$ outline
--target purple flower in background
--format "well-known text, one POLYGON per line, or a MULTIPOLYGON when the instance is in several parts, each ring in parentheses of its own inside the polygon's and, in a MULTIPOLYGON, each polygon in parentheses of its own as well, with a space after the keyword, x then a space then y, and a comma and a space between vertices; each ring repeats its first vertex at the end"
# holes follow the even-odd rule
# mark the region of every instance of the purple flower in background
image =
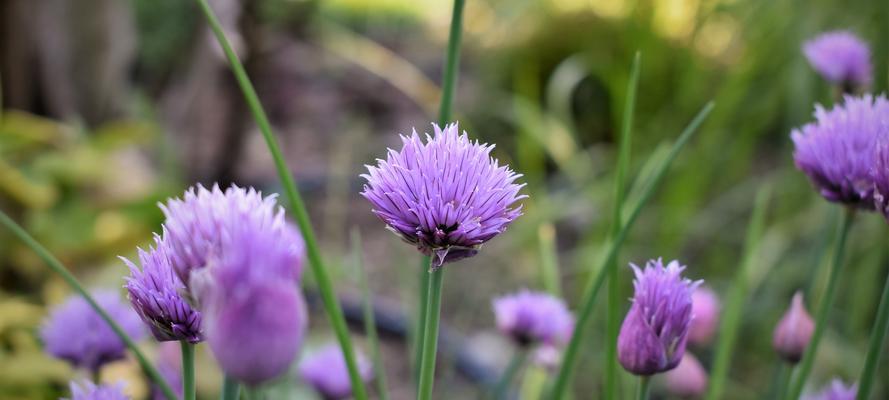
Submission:
POLYGON ((70 400, 127 400, 130 398, 124 394, 122 384, 117 384, 112 386, 108 385, 96 385, 90 381, 79 382, 70 382, 71 396, 70 400))
MULTIPOLYGON (((164 224, 163 241, 169 245, 168 254, 172 267, 186 287, 191 287, 190 274, 192 270, 203 268, 213 252, 218 251, 221 237, 225 235, 225 227, 232 225, 231 221, 254 220, 253 224, 269 230, 273 230, 284 236, 302 251, 301 237, 284 219, 284 210, 276 204, 276 195, 264 196, 253 188, 240 188, 234 185, 223 191, 215 184, 210 191, 199 185, 186 191, 182 199, 171 199, 165 204, 160 205, 166 217, 164 224)), ((298 276, 301 263, 292 265, 298 276)))
MULTIPOLYGON (((171 342, 162 342, 158 348, 158 354, 156 364, 157 369, 159 373, 176 395, 181 398, 184 392, 182 377, 181 352, 178 344, 171 342)), ((165 395, 158 385, 152 382, 150 390, 150 398, 153 400, 167 400, 165 395)))
MULTIPOLYGON (((97 371, 106 363, 124 358, 126 349, 125 344, 95 310, 81 296, 71 296, 63 303, 53 308, 40 330, 40 336, 45 346, 45 351, 54 357, 68 361, 76 367, 97 371)), ((144 331, 138 315, 112 291, 98 291, 93 294, 94 299, 133 340, 140 340, 144 335, 144 331)))
POLYGON ((572 333, 574 325, 574 318, 562 300, 546 293, 523 290, 517 293, 493 299, 493 307, 498 329, 510 337, 521 346, 527 346, 539 343, 554 344, 561 344, 567 341, 572 333))
POLYGON ((885 218, 889 221, 889 111, 881 114, 885 128, 877 139, 873 159, 874 166, 871 170, 871 177, 874 183, 874 192, 873 196, 876 210, 883 214, 885 218))
POLYGON ((622 366, 628 371, 637 375, 650 375, 670 370, 676 367, 684 355, 692 318, 692 294, 701 281, 693 282, 680 276, 685 267, 674 260, 665 267, 660 259, 649 261, 643 270, 631 264, 636 276, 634 283, 635 293, 630 311, 624 320, 618 338, 618 358, 622 366))
POLYGON ((154 337, 159 341, 185 340, 191 343, 197 343, 203 340, 201 321, 203 316, 183 298, 185 287, 171 266, 167 245, 158 238, 155 238, 157 248, 150 248, 149 251, 138 250, 139 261, 142 267, 141 269, 125 258, 121 258, 130 269, 131 276, 126 278, 126 285, 131 303, 141 318, 149 327, 154 337))
POLYGON ((870 51, 866 43, 849 31, 833 31, 821 34, 804 44, 803 51, 810 64, 825 79, 835 84, 840 84, 849 88, 868 85, 872 78, 870 51))
POLYGON ((847 386, 840 379, 834 379, 829 386, 825 387, 822 391, 815 395, 807 396, 805 400, 854 400, 856 397, 858 389, 856 384, 847 386))
POLYGON ((871 175, 874 164, 874 150, 879 138, 889 133, 889 122, 886 117, 889 113, 889 103, 884 96, 875 97, 867 95, 860 97, 846 96, 844 103, 835 107, 829 111, 820 106, 816 106, 816 122, 807 124, 801 128, 793 130, 791 137, 795 145, 794 158, 796 166, 807 175, 822 196, 828 200, 870 210, 874 208, 874 183, 871 175))
POLYGON ((521 206, 513 207, 515 202, 528 196, 518 194, 523 185, 514 183, 521 175, 515 173, 506 166, 500 166, 490 153, 494 146, 471 141, 465 132, 461 136, 456 122, 441 129, 433 123, 435 132, 433 138, 427 135, 425 144, 415 130, 411 136, 402 136, 403 147, 400 152, 390 149, 386 160, 378 160, 378 166, 367 166, 368 174, 362 175, 367 181, 362 195, 372 203, 374 213, 386 223, 387 227, 407 242, 414 244, 423 254, 434 255, 433 267, 475 255, 482 244, 504 231, 511 222, 521 214, 521 206))
MULTIPOLYGON (((340 347, 335 344, 327 344, 304 357, 299 366, 299 372, 302 379, 310 385, 326 400, 335 400, 346 399, 352 396, 352 389, 348 371, 344 356, 340 347)), ((373 376, 373 368, 369 360, 361 352, 356 353, 358 370, 362 380, 366 382, 371 380, 373 376)))
POLYGON ((664 374, 665 386, 668 391, 676 396, 683 398, 699 398, 706 392, 709 378, 707 373, 702 366, 696 357, 689 352, 686 352, 677 367, 669 371, 664 374))
POLYGON ((786 361, 794 364, 800 361, 811 339, 815 325, 811 317, 805 308, 803 297, 801 292, 797 292, 793 297, 790 307, 783 316, 777 325, 773 335, 773 347, 778 354, 786 361))
POLYGON ((690 342, 699 345, 705 345, 710 343, 718 327, 721 306, 719 298, 715 292, 707 287, 699 287, 692 293, 692 312, 695 318, 692 320, 688 338, 690 342))
POLYGON ((294 360, 308 325, 308 316, 301 290, 298 285, 297 265, 301 264, 303 256, 301 249, 293 246, 292 239, 280 235, 280 231, 256 223, 261 221, 247 219, 231 221, 220 244, 220 251, 208 260, 209 267, 197 274, 202 287, 198 290, 205 317, 205 329, 207 341, 217 361, 225 373, 244 383, 254 386, 283 374, 294 360))

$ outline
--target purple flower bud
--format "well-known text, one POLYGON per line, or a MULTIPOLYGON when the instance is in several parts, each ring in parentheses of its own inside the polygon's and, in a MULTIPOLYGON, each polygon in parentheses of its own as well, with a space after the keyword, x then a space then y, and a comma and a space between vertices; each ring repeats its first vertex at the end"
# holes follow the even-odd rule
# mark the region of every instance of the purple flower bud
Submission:
POLYGON ((123 393, 123 384, 117 384, 112 386, 108 385, 95 385, 94 383, 87 381, 78 383, 74 382, 70 382, 71 396, 70 400, 127 400, 130 398, 123 393))
POLYGON ((202 315, 183 298, 185 287, 171 266, 169 257, 168 246, 156 236, 157 248, 150 248, 147 252, 139 249, 138 253, 141 269, 125 258, 121 258, 130 270, 131 276, 126 278, 126 288, 129 293, 129 299, 134 308, 158 341, 186 340, 191 343, 197 343, 203 340, 202 327, 202 315))
POLYGON ((563 357, 563 351, 559 346, 544 343, 533 350, 532 357, 532 361, 537 365, 549 371, 554 372, 559 368, 563 357))
POLYGON ((435 133, 432 138, 427 135, 425 144, 415 130, 411 136, 402 136, 403 147, 400 152, 390 149, 386 160, 378 160, 378 166, 367 166, 368 174, 362 175, 367 181, 362 195, 372 203, 374 213, 395 233, 407 242, 415 245, 423 254, 434 255, 433 267, 475 255, 482 244, 504 231, 511 222, 521 214, 521 206, 511 207, 515 202, 527 196, 517 194, 523 185, 514 183, 521 175, 515 173, 506 166, 501 166, 489 155, 494 146, 470 141, 465 131, 461 136, 456 122, 441 129, 433 123, 435 133))
POLYGON ((523 290, 517 293, 497 298, 492 302, 498 328, 502 332, 510 337, 521 346, 528 346, 540 343, 554 344, 561 344, 570 339, 574 325, 574 318, 561 299, 545 293, 523 290))
POLYGON ((632 306, 621 327, 618 339, 618 358, 622 366, 628 371, 637 375, 651 375, 675 368, 679 363, 685 351, 692 317, 692 293, 701 281, 693 282, 680 276, 685 267, 674 260, 665 267, 661 259, 649 261, 643 270, 631 264, 636 276, 634 283, 635 293, 632 306))
POLYGON ((835 84, 839 84, 849 87, 859 87, 869 85, 872 78, 872 70, 870 56, 870 51, 866 43, 849 31, 834 31, 821 34, 804 44, 803 51, 810 64, 825 79, 835 84))
POLYGON ((800 361, 805 350, 808 345, 814 330, 814 323, 811 317, 805 308, 803 300, 803 296, 801 292, 797 292, 793 297, 790 307, 780 320, 773 334, 773 347, 778 354, 786 361, 794 364, 800 361))
POLYGON ((795 148, 793 157, 797 168, 804 172, 822 196, 828 200, 870 210, 874 209, 874 182, 871 174, 875 165, 874 152, 878 138, 887 134, 889 103, 884 96, 874 97, 866 95, 861 97, 846 96, 844 102, 829 111, 818 105, 815 112, 816 122, 810 123, 792 131, 791 135, 795 148))
POLYGON ((707 389, 708 381, 708 375, 696 357, 687 351, 676 368, 666 372, 664 375, 666 388, 669 392, 678 397, 691 399, 700 397, 704 395, 707 389))
MULTIPOLYGON (((40 335, 47 353, 55 357, 68 361, 76 367, 97 371, 105 364, 125 357, 126 346, 99 314, 81 296, 71 296, 63 303, 53 309, 41 328, 40 335)), ((109 291, 98 291, 93 294, 94 299, 133 340, 140 340, 145 334, 139 317, 128 305, 123 303, 116 293, 109 291)))
MULTIPOLYGON (((340 347, 335 344, 328 344, 304 357, 299 366, 299 372, 302 379, 310 385, 326 400, 335 400, 346 399, 352 396, 352 387, 344 355, 340 347)), ((356 355, 359 374, 365 383, 372 379, 374 371, 370 361, 361 353, 357 351, 356 355)))
POLYGON ((692 311, 694 318, 691 323, 689 334, 689 341, 697 345, 705 345, 710 343, 718 327, 721 306, 719 298, 714 291, 707 287, 700 287, 692 293, 692 311))
POLYGON ((810 396, 806 396, 806 400, 853 400, 856 398, 858 389, 856 383, 848 386, 838 379, 834 379, 829 386, 825 387, 820 393, 810 396))
POLYGON ((254 386, 281 375, 288 370, 302 342, 308 323, 308 317, 302 293, 298 286, 297 266, 303 261, 302 244, 297 246, 286 236, 266 225, 255 225, 256 219, 233 220, 224 230, 228 233, 223 236, 219 252, 208 259, 208 267, 197 274, 196 281, 205 274, 206 281, 199 293, 199 300, 204 308, 207 341, 217 361, 225 373, 244 383, 254 386))

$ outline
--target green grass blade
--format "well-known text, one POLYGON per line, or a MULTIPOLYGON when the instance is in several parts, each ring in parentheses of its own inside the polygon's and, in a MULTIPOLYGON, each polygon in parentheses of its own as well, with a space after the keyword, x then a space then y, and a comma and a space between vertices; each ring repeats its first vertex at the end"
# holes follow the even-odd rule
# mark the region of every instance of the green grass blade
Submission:
POLYGON ((551 398, 556 399, 564 398, 579 355, 580 343, 583 338, 595 304, 596 297, 604 282, 609 271, 614 264, 618 250, 644 206, 653 195, 658 184, 665 176, 668 168, 680 151, 690 139, 712 110, 714 106, 713 102, 709 102, 703 108, 683 131, 672 147, 666 160, 655 173, 652 178, 651 182, 631 209, 631 211, 617 236, 609 243, 606 256, 601 260, 601 265, 598 269, 594 278, 587 287, 581 300, 581 307, 577 312, 577 322, 570 341, 564 353, 564 357, 553 387, 551 398))
POLYGON ((889 328, 889 277, 887 275, 877 313, 877 318, 873 325, 866 358, 865 365, 859 380, 859 387, 856 400, 867 400, 870 394, 881 355, 886 335, 889 328))
POLYGON ((362 292, 362 296, 364 320, 364 326, 371 352, 374 368, 374 377, 377 388, 377 395, 380 400, 388 400, 388 390, 385 369, 383 364, 373 305, 373 301, 369 287, 367 276, 363 263, 363 254, 362 243, 360 233, 357 229, 353 229, 351 237, 352 247, 353 265, 360 282, 362 292))
POLYGON ((327 273, 307 211, 272 130, 271 125, 245 70, 226 37, 218 19, 206 0, 196 0, 207 20, 216 38, 223 49, 248 106, 265 140, 274 161, 275 167, 284 189, 285 195, 303 237, 311 270, 318 286, 323 305, 345 356, 354 395, 357 400, 367 400, 366 389, 357 368, 354 352, 343 313, 335 294, 331 280, 327 273))
POLYGON ((0 222, 5 226, 26 245, 57 274, 61 276, 68 285, 87 301, 90 306, 95 310, 132 352, 143 370, 160 389, 168 400, 177 400, 173 391, 165 380, 148 360, 135 343, 85 289, 76 278, 64 266, 61 262, 57 259, 44 247, 40 244, 4 212, 0 209, 0 222))

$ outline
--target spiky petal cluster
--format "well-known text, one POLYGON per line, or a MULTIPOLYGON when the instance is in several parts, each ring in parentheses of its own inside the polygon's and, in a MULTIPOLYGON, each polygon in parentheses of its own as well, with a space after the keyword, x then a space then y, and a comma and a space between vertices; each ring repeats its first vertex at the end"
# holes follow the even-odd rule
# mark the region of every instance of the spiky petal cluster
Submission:
POLYGON ((713 290, 708 287, 700 287, 692 293, 692 312, 694 316, 689 333, 689 341, 694 344, 699 345, 705 345, 710 343, 718 327, 721 308, 719 297, 713 290))
POLYGON ((674 260, 664 267, 662 259, 649 261, 643 270, 631 264, 636 276, 634 283, 635 293, 630 311, 624 320, 618 338, 618 358, 622 366, 628 371, 637 375, 650 375, 666 371, 676 367, 684 354, 691 322, 693 318, 692 307, 692 293, 702 281, 693 282, 682 277, 681 273, 686 268, 674 260))
MULTIPOLYGON (((81 296, 72 296, 63 303, 55 307, 43 324, 40 333, 46 352, 54 357, 68 361, 76 367, 97 371, 106 363, 124 358, 126 349, 125 344, 99 314, 81 296)), ((116 293, 109 291, 98 291, 93 294, 94 299, 133 340, 138 340, 145 336, 140 318, 128 305, 123 303, 116 293)))
POLYGON ((856 384, 848 385, 848 386, 838 379, 834 379, 829 386, 825 387, 820 393, 806 397, 806 400, 854 400, 856 397, 858 389, 856 384))
POLYGON ((131 304, 158 341, 186 340, 191 343, 197 343, 203 340, 202 325, 202 315, 183 297, 185 286, 173 269, 170 261, 168 245, 156 237, 156 248, 149 248, 149 252, 139 249, 138 254, 141 269, 126 258, 120 257, 130 269, 130 276, 126 278, 126 286, 131 304))
POLYGON ((848 87, 859 87, 868 85, 872 78, 872 70, 870 56, 870 51, 867 44, 851 32, 842 30, 823 33, 804 44, 803 51, 811 66, 828 81, 848 87))
MULTIPOLYGON (((340 347, 335 344, 327 344, 304 357, 299 366, 299 372, 302 379, 311 386, 326 400, 337 400, 350 398, 352 394, 352 389, 348 371, 344 356, 340 347)), ((366 382, 372 379, 374 371, 370 361, 359 351, 356 355, 358 370, 362 380, 366 382)))
POLYGON ((279 376, 288 370, 302 342, 308 323, 307 309, 298 282, 299 276, 296 266, 302 264, 303 254, 301 246, 294 246, 290 239, 256 219, 244 218, 230 220, 223 229, 226 233, 220 242, 219 250, 208 259, 209 267, 199 272, 193 280, 196 284, 204 313, 207 341, 217 361, 225 373, 248 385, 257 385, 279 376))
POLYGON ((70 400, 128 400, 129 398, 123 392, 123 388, 122 384, 110 385, 96 385, 90 381, 78 382, 70 382, 71 396, 70 400))
POLYGON ((800 361, 810 341, 814 331, 815 326, 814 322, 806 309, 803 300, 802 292, 797 292, 793 297, 790 307, 782 317, 775 329, 773 335, 773 347, 778 354, 786 361, 794 364, 800 361))
MULTIPOLYGON (((230 225, 231 220, 250 219, 264 229, 274 230, 288 237, 297 246, 302 246, 301 238, 289 224, 285 222, 283 209, 277 205, 275 195, 264 196, 253 188, 240 188, 234 185, 223 191, 215 184, 210 191, 199 185, 186 191, 182 199, 171 199, 165 204, 159 204, 166 217, 164 224, 163 240, 168 243, 170 263, 184 284, 190 288, 190 274, 192 270, 203 268, 212 254, 218 250, 221 237, 225 235, 224 227, 230 225)), ((297 275, 302 264, 294 264, 297 275)))
POLYGON ((884 96, 875 97, 866 95, 861 97, 846 96, 844 102, 829 111, 817 105, 815 113, 816 122, 810 123, 792 131, 791 136, 795 146, 794 157, 796 167, 805 173, 823 197, 830 201, 849 205, 864 209, 874 209, 874 183, 870 172, 874 166, 874 149, 880 136, 886 135, 889 128, 889 103, 884 96))
POLYGON ((574 317, 561 299, 545 293, 524 290, 517 293, 493 299, 493 307, 498 329, 510 337, 519 345, 526 346, 541 343, 553 345, 564 343, 569 339, 574 327, 574 317))
POLYGON ((372 203, 374 213, 394 232, 406 241, 415 245, 423 254, 435 256, 433 262, 435 267, 464 258, 474 256, 481 245, 504 231, 511 222, 521 214, 521 206, 513 207, 514 203, 527 196, 518 194, 523 184, 514 183, 520 176, 506 166, 500 166, 490 153, 494 146, 471 141, 465 132, 460 134, 456 122, 441 129, 434 124, 434 137, 427 136, 425 144, 415 130, 411 136, 402 136, 403 145, 401 151, 389 150, 386 160, 378 160, 378 166, 367 166, 368 174, 362 175, 367 181, 362 195, 372 203))
POLYGON ((889 106, 881 115, 883 128, 877 139, 873 157, 873 167, 871 170, 871 178, 874 184, 874 193, 873 195, 875 208, 884 215, 884 217, 889 221, 889 106))

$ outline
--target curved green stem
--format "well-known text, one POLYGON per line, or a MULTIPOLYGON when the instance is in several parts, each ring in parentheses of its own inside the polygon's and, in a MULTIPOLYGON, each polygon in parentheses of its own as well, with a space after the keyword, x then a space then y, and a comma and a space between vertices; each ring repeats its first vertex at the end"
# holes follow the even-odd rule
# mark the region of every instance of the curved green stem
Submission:
POLYGON ((414 382, 418 389, 419 387, 420 368, 422 361, 423 343, 426 319, 426 315, 430 274, 428 269, 432 262, 432 257, 424 255, 421 260, 421 265, 419 269, 419 294, 416 325, 413 336, 414 340, 414 356, 412 368, 415 380, 414 382))
POLYGON ((234 379, 226 375, 224 378, 223 386, 221 396, 221 400, 238 400, 240 396, 240 384, 234 379))
POLYGON ((173 390, 139 349, 136 344, 84 288, 76 278, 47 249, 40 244, 4 212, 0 210, 0 222, 33 251, 56 273, 62 277, 68 285, 84 298, 87 302, 101 317, 132 352, 143 370, 160 389, 168 400, 177 400, 173 390))
POLYGON ((803 356, 796 381, 788 399, 799 399, 809 375, 813 367, 819 344, 825 330, 829 313, 833 306, 845 252, 846 240, 854 218, 855 210, 851 207, 846 209, 838 229, 829 278, 824 296, 819 305, 815 328, 810 342, 803 356))
POLYGON ((650 393, 650 376, 639 376, 639 383, 637 388, 637 392, 636 399, 639 400, 648 400, 650 393))
POLYGON ((269 121, 243 66, 229 43, 217 18, 206 0, 196 0, 207 20, 216 38, 223 49, 247 104, 266 142, 272 157, 292 213, 303 236, 310 267, 317 283, 322 302, 345 357, 354 396, 358 400, 368 399, 366 389, 357 367, 355 355, 344 316, 336 297, 331 280, 326 271, 313 229, 306 208, 274 135, 269 121))
POLYGON ((889 275, 887 275, 877 313, 877 318, 872 329, 869 345, 864 368, 859 381, 859 385, 856 400, 867 400, 870 394, 874 381, 886 336, 889 325, 889 275))
POLYGON ((431 271, 430 274, 426 315, 426 320, 422 342, 422 352, 421 359, 420 380, 417 399, 421 400, 430 400, 432 396, 437 350, 438 334, 440 314, 441 291, 443 284, 443 274, 444 268, 439 267, 431 271))
POLYGON ((524 348, 516 351, 506 369, 495 387, 493 400, 503 400, 507 399, 508 390, 515 376, 524 364, 527 357, 527 352, 524 348))
POLYGON ((185 340, 181 341, 182 368, 183 386, 184 400, 195 400, 196 396, 195 383, 195 375, 194 364, 195 346, 185 340))

